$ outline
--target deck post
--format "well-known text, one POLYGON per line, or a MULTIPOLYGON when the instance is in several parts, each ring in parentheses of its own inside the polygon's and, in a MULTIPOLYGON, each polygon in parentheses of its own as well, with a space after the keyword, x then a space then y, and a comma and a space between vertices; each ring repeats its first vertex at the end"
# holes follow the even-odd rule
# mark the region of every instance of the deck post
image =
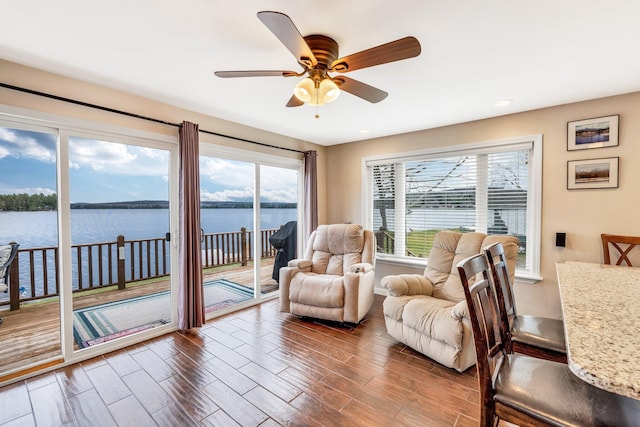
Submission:
POLYGON ((242 226, 241 231, 241 264, 242 266, 246 266, 248 257, 247 256, 247 246, 246 235, 247 237, 246 228, 242 226))
POLYGON ((117 247, 117 281, 119 290, 124 290, 126 286, 125 279, 125 237, 122 235, 118 235, 116 247, 117 247))
POLYGON ((18 260, 19 256, 19 253, 17 253, 13 260, 8 270, 9 278, 9 289, 10 311, 19 310, 20 306, 20 295, 19 264, 18 260))

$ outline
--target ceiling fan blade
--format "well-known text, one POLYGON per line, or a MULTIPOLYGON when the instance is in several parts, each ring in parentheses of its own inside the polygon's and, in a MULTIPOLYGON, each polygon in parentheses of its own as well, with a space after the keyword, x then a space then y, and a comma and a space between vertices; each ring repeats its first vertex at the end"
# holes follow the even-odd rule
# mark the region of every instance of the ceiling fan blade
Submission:
POLYGON ((276 76, 285 77, 294 76, 299 74, 293 71, 271 70, 250 70, 248 71, 217 71, 213 73, 218 77, 224 78, 247 77, 276 76))
POLYGON ((388 93, 359 81, 343 76, 339 76, 332 79, 338 86, 342 90, 372 103, 376 103, 381 101, 387 97, 388 93))
POLYGON ((304 102, 300 100, 294 95, 292 95, 288 102, 287 101, 286 107, 296 107, 301 106, 305 103, 304 102))
POLYGON ((331 63, 332 71, 344 73, 355 70, 387 63, 410 58, 417 56, 421 53, 421 47, 419 41, 414 37, 405 37, 394 41, 337 59, 331 63))
POLYGON ((262 11, 257 14, 258 17, 269 29, 287 48, 294 56, 296 60, 310 68, 317 65, 317 61, 313 53, 293 22, 288 16, 280 12, 266 11, 262 11))

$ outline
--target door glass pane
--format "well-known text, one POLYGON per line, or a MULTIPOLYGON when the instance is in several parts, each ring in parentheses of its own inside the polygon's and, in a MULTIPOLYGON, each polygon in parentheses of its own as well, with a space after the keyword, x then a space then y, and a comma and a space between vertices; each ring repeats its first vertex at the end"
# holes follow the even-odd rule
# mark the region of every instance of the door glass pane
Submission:
POLYGON ((4 319, 0 327, 0 374, 20 369, 47 359, 61 356, 58 269, 58 231, 56 169, 57 157, 56 152, 57 136, 55 132, 24 130, 0 126, 0 318, 4 319), (7 257, 11 254, 9 242, 19 243, 17 252, 9 266, 7 257))
POLYGON ((169 154, 167 150, 77 137, 71 137, 69 141, 70 172, 72 288, 74 293, 73 304, 73 319, 74 349, 80 349, 97 345, 171 323, 170 266, 170 244, 165 238, 170 230, 169 205, 169 154))
POLYGON ((297 205, 298 195, 298 170, 262 165, 260 169, 261 174, 260 181, 260 224, 262 241, 261 260, 261 276, 262 294, 278 290, 279 268, 286 265, 288 261, 297 257, 297 229, 298 209, 297 205))
POLYGON ((226 159, 210 156, 200 156, 200 181, 203 277, 205 298, 205 313, 210 314, 245 302, 254 298, 254 266, 253 251, 255 175, 255 167, 254 163, 226 159))

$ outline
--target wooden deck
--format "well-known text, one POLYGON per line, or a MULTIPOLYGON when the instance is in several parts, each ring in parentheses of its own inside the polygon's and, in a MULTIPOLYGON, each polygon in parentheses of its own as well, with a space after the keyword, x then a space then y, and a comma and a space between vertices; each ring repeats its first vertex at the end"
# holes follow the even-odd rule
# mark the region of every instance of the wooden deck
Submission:
MULTIPOLYGON (((52 301, 29 304, 25 303, 18 311, 0 311, 3 322, 0 326, 0 378, 7 372, 45 360, 61 356, 60 337, 60 312, 59 301, 56 299, 52 301)), ((161 279, 142 285, 130 286, 122 291, 106 289, 102 292, 86 295, 74 294, 74 309, 83 308, 115 301, 119 301, 169 290, 169 279, 161 279)), ((253 289, 254 277, 252 263, 246 267, 230 266, 209 269, 204 272, 204 282, 219 278, 224 278, 253 289)), ((261 267, 262 287, 268 291, 277 289, 277 283, 271 278, 273 267, 273 259, 263 259, 261 267)))

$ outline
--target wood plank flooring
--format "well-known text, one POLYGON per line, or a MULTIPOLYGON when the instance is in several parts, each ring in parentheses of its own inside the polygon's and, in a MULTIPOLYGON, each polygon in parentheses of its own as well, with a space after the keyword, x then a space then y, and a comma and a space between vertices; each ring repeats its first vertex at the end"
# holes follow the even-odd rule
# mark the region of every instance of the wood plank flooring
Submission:
POLYGON ((477 385, 474 367, 461 374, 441 366, 392 339, 386 332, 382 315, 382 297, 376 295, 374 305, 365 320, 355 328, 310 321, 280 312, 277 299, 208 322, 194 333, 173 333, 115 352, 0 388, 0 425, 13 426, 275 426, 477 426, 479 414, 477 385))

